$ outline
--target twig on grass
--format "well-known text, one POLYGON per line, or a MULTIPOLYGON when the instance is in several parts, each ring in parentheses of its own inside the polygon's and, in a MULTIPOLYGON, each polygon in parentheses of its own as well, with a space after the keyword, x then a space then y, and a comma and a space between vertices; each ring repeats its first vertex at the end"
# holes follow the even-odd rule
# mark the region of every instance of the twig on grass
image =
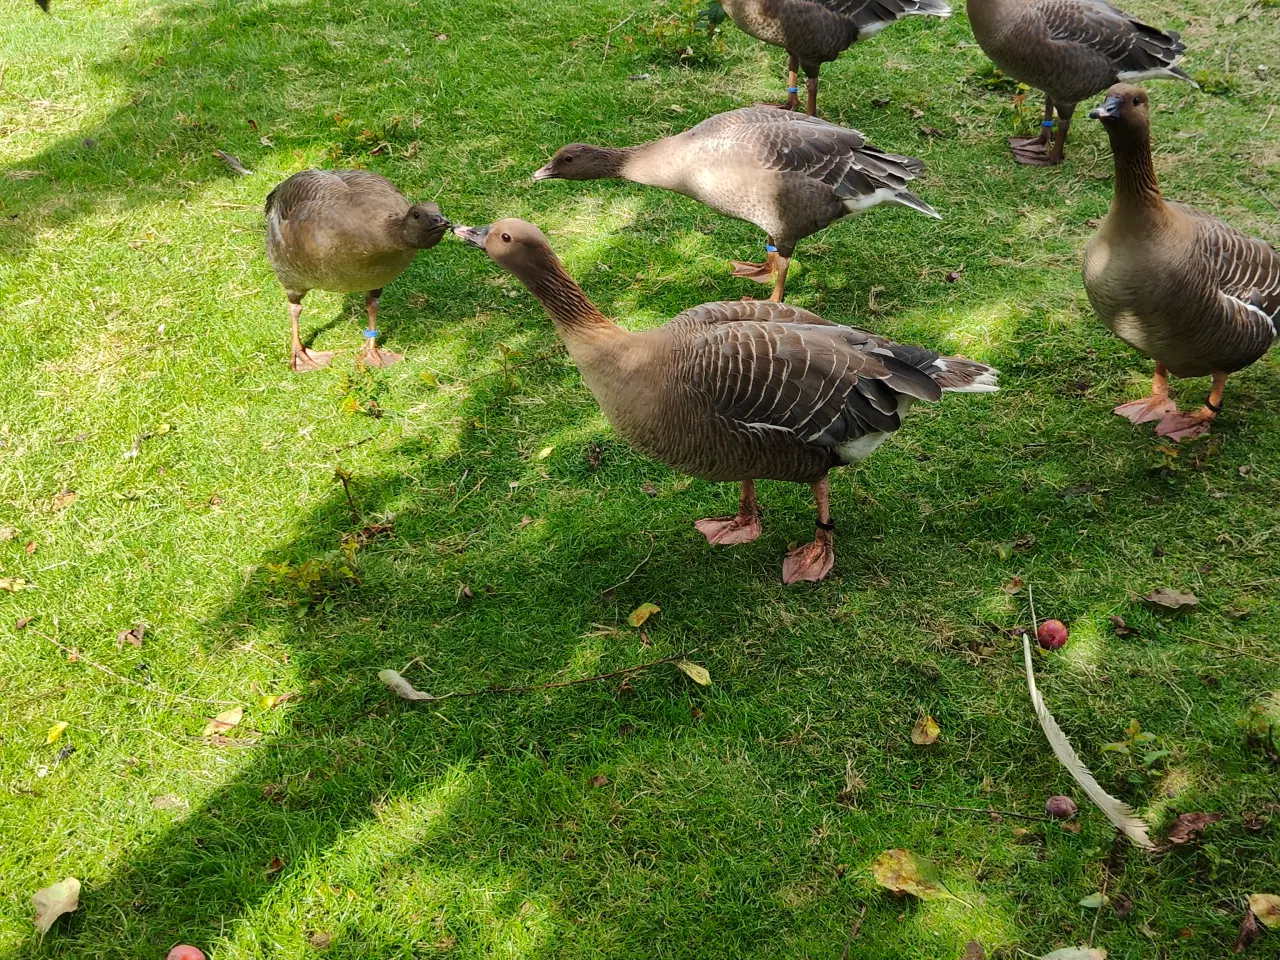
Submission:
POLYGON ((852 943, 858 935, 863 921, 869 907, 865 903, 859 916, 853 925, 841 955, 841 960, 847 960, 852 943))
POLYGON ((1041 815, 1032 815, 1011 811, 992 808, 979 808, 939 805, 894 798, 894 802, 903 803, 911 806, 942 811, 974 813, 990 815, 995 814, 1000 816, 1039 822, 1047 822, 1051 818, 1041 815))
POLYGON ((1104 867, 1104 879, 1101 891, 1101 901, 1095 914, 1088 940, 1087 945, 1092 948, 1099 919, 1107 903, 1106 893, 1111 874, 1109 860, 1104 867))
POLYGON ((676 655, 593 676, 571 680, 512 687, 490 687, 465 691, 455 691, 437 696, 415 690, 397 671, 386 670, 379 672, 379 678, 399 696, 408 700, 434 702, 459 697, 473 697, 487 695, 515 695, 580 685, 632 674, 653 667, 685 660, 697 651, 696 647, 676 655))
POLYGON ((655 541, 652 534, 648 534, 650 541, 650 545, 648 553, 624 579, 613 585, 601 591, 598 596, 602 599, 606 599, 606 595, 615 594, 617 589, 632 580, 636 574, 651 558, 655 545, 655 541))
POLYGON ((634 18, 636 14, 632 13, 607 31, 606 40, 602 57, 602 64, 606 60, 610 49, 612 33, 619 29, 628 22, 634 18))

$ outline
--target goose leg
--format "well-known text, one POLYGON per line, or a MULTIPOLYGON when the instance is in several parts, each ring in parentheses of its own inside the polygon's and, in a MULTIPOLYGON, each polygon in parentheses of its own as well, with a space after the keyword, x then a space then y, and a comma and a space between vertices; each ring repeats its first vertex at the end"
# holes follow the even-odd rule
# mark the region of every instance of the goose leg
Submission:
POLYGON ((807 76, 806 80, 807 96, 807 115, 813 117, 817 117, 817 111, 818 75, 816 69, 812 76, 807 76))
POLYGON ((1040 165, 1047 163, 1048 147, 1052 138, 1054 107, 1052 100, 1046 94, 1042 121, 1039 135, 1033 138, 1011 137, 1008 142, 1014 155, 1018 162, 1030 165, 1040 165))
POLYGON ((829 480, 825 477, 812 486, 818 510, 818 518, 815 540, 788 553, 784 559, 783 568, 783 583, 790 584, 800 581, 817 582, 823 580, 830 572, 834 565, 834 525, 831 521, 829 509, 829 480))
POLYGON ((1061 105, 1057 104, 1058 123, 1053 146, 1048 158, 1048 165, 1060 165, 1064 159, 1065 144, 1076 104, 1061 105))
POLYGON ((366 293, 366 307, 369 324, 364 332, 365 345, 359 359, 360 364, 369 367, 386 367, 403 359, 403 355, 378 348, 376 344, 377 330, 377 320, 379 313, 380 288, 366 293))
POLYGON ((788 68, 787 100, 780 104, 758 104, 764 106, 773 106, 780 109, 793 111, 799 108, 799 97, 798 78, 799 64, 798 57, 794 55, 789 55, 788 68))
POLYGON ((289 291, 287 295, 289 300, 291 323, 291 345, 290 366, 293 371, 298 373, 315 371, 323 368, 329 364, 334 356, 333 352, 310 351, 303 345, 300 337, 299 320, 302 310, 302 297, 306 294, 289 291))
POLYGON ((1177 441, 1195 437, 1207 433, 1213 419, 1222 409, 1222 399, 1228 373, 1215 371, 1210 395, 1205 405, 1194 413, 1182 413, 1175 411, 1168 414, 1160 421, 1156 428, 1156 434, 1177 441))
POLYGON ((774 289, 770 299, 775 302, 782 302, 785 294, 786 279, 790 261, 790 256, 785 256, 776 253, 775 267, 776 271, 774 289))
POLYGON ((741 261, 731 261, 733 268, 732 276, 746 278, 761 283, 767 283, 774 282, 780 260, 775 243, 770 238, 766 245, 767 255, 766 260, 762 263, 757 263, 741 261))
POLYGON ((1176 404, 1170 399, 1168 390, 1167 369, 1163 364, 1157 362, 1152 382, 1151 394, 1147 397, 1120 405, 1113 409, 1114 414, 1125 417, 1135 424, 1139 424, 1161 419, 1176 412, 1176 404))
POLYGON ((761 535, 761 525, 759 519, 759 509, 753 480, 744 480, 741 485, 741 491, 739 509, 736 516, 720 518, 709 518, 697 521, 694 527, 705 536, 711 545, 733 545, 751 542, 761 535))

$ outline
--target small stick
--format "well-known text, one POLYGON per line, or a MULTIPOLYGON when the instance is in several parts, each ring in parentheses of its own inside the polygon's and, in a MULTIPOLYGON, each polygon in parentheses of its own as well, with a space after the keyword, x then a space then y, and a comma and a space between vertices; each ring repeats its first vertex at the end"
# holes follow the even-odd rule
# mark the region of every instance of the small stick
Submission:
POLYGON ((1104 868, 1104 880, 1101 892, 1101 902, 1095 915, 1087 945, 1092 948, 1094 940, 1094 936, 1098 922, 1107 902, 1106 893, 1111 873, 1109 863, 1104 868))
POLYGON ((860 914, 852 928, 841 955, 841 960, 847 960, 852 943, 857 936, 868 909, 868 905, 864 904, 860 914))
POLYGON ((699 649, 695 647, 676 655, 636 665, 611 672, 573 680, 514 687, 491 687, 466 691, 456 691, 437 696, 423 694, 421 699, 425 701, 439 701, 456 697, 471 697, 487 695, 509 695, 557 689, 609 679, 638 672, 645 669, 686 659, 699 649))
POLYGON ((608 30, 606 37, 606 42, 602 58, 602 63, 606 60, 610 49, 612 33, 619 29, 637 15, 634 13, 625 18, 613 27, 608 30))
POLYGON ((624 579, 613 585, 601 591, 599 595, 602 599, 606 593, 607 594, 613 591, 630 581, 636 574, 651 558, 654 548, 655 542, 652 534, 649 534, 650 540, 650 547, 646 556, 624 579))
POLYGON ((1261 133, 1267 128, 1275 112, 1275 105, 1272 105, 1267 116, 1266 120, 1258 132, 1261 133))
POLYGON ((123 683, 137 687, 150 693, 189 703, 223 705, 231 703, 233 701, 220 701, 191 698, 181 695, 172 693, 157 687, 151 687, 117 673, 109 668, 86 657, 78 651, 68 647, 52 637, 36 629, 28 627, 29 632, 46 640, 66 653, 89 666, 102 672, 123 683))
POLYGON ((989 815, 993 814, 1031 821, 1046 822, 1051 818, 1039 815, 1031 815, 1010 811, 991 808, 976 808, 938 805, 903 799, 894 798, 894 802, 903 803, 912 806, 943 811, 977 813, 989 815))
POLYGON ((339 466, 335 471, 335 475, 340 481, 343 487, 352 517, 353 522, 358 528, 362 523, 362 518, 358 509, 355 503, 349 487, 350 474, 339 466))

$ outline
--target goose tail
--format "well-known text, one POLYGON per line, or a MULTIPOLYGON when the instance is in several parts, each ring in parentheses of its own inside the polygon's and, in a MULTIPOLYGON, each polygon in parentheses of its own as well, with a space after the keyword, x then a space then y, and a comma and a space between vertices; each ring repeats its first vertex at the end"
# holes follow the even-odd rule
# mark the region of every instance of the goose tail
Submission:
POLYGON ((998 376, 1000 371, 992 367, 958 356, 936 358, 928 371, 935 381, 944 392, 970 393, 993 393, 999 390, 998 376))

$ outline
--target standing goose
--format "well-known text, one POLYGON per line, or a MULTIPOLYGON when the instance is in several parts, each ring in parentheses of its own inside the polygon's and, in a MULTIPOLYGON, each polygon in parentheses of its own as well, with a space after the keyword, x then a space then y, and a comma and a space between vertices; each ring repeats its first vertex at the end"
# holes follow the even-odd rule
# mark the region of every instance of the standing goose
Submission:
POLYGON ((901 417, 915 400, 938 400, 943 391, 994 392, 998 372, 982 364, 888 341, 864 331, 831 323, 805 310, 769 301, 711 303, 691 308, 660 327, 632 334, 603 316, 570 277, 536 226, 509 218, 485 227, 454 227, 455 235, 486 251, 496 263, 517 277, 542 303, 608 421, 631 445, 678 471, 712 481, 740 481, 741 497, 737 516, 698 521, 696 528, 713 544, 747 543, 761 534, 754 480, 773 479, 811 484, 818 506, 816 540, 789 553, 783 563, 784 582, 822 580, 835 563, 827 474, 833 468, 865 458, 900 425, 901 417))
POLYGON ((882 203, 900 204, 939 219, 939 214, 904 187, 925 171, 920 159, 886 153, 868 143, 862 133, 816 118, 764 107, 750 107, 719 114, 678 135, 634 147, 610 148, 577 143, 562 147, 546 165, 533 174, 534 181, 553 178, 577 180, 616 178, 669 189, 700 201, 723 214, 752 223, 767 234, 765 263, 733 262, 735 275, 774 285, 772 300, 783 300, 787 271, 797 243, 833 222, 882 203))
POLYGON ((1137 424, 1158 419, 1157 434, 1179 440, 1205 433, 1221 406, 1227 376, 1264 356, 1277 338, 1277 318, 1280 314, 1280 254, 1266 242, 1249 236, 1210 214, 1163 199, 1152 164, 1148 97, 1141 88, 1118 83, 1090 116, 1102 121, 1110 139, 1115 162, 1115 188, 1110 210, 1087 245, 1083 270, 1085 288, 1096 312, 1114 334, 1156 362, 1151 396, 1116 407, 1114 412, 1137 424), (1168 374, 1180 377, 1213 376, 1213 384, 1207 404, 1196 413, 1180 413, 1168 395, 1168 374))
POLYGON ((740 29, 763 42, 785 49, 789 55, 788 74, 788 98, 783 107, 791 111, 799 108, 798 70, 802 68, 806 75, 808 116, 815 116, 820 65, 833 61, 852 44, 877 33, 889 24, 906 16, 928 15, 946 18, 952 13, 950 7, 941 0, 719 0, 725 11, 740 29))
POLYGON ((266 243, 269 260, 289 299, 292 328, 291 367, 296 373, 320 369, 330 362, 334 353, 307 350, 300 341, 299 324, 303 298, 310 289, 365 293, 368 322, 361 360, 365 365, 381 367, 399 361, 403 356, 376 347, 379 300, 383 287, 403 273, 421 249, 428 249, 438 243, 450 225, 433 202, 410 205, 397 188, 385 178, 364 170, 309 170, 293 175, 270 192, 265 203, 267 228, 266 243))
POLYGON ((1101 93, 1117 82, 1156 78, 1179 79, 1194 83, 1176 64, 1185 47, 1176 32, 1153 28, 1102 0, 969 0, 967 12, 977 43, 998 68, 1016 80, 1042 91, 1046 96, 1040 135, 1035 138, 1010 138, 1009 142, 1017 162, 1030 165, 1055 165, 1062 162, 1067 135, 1076 105, 1101 93), (1059 119, 1054 136, 1054 109, 1059 119))

